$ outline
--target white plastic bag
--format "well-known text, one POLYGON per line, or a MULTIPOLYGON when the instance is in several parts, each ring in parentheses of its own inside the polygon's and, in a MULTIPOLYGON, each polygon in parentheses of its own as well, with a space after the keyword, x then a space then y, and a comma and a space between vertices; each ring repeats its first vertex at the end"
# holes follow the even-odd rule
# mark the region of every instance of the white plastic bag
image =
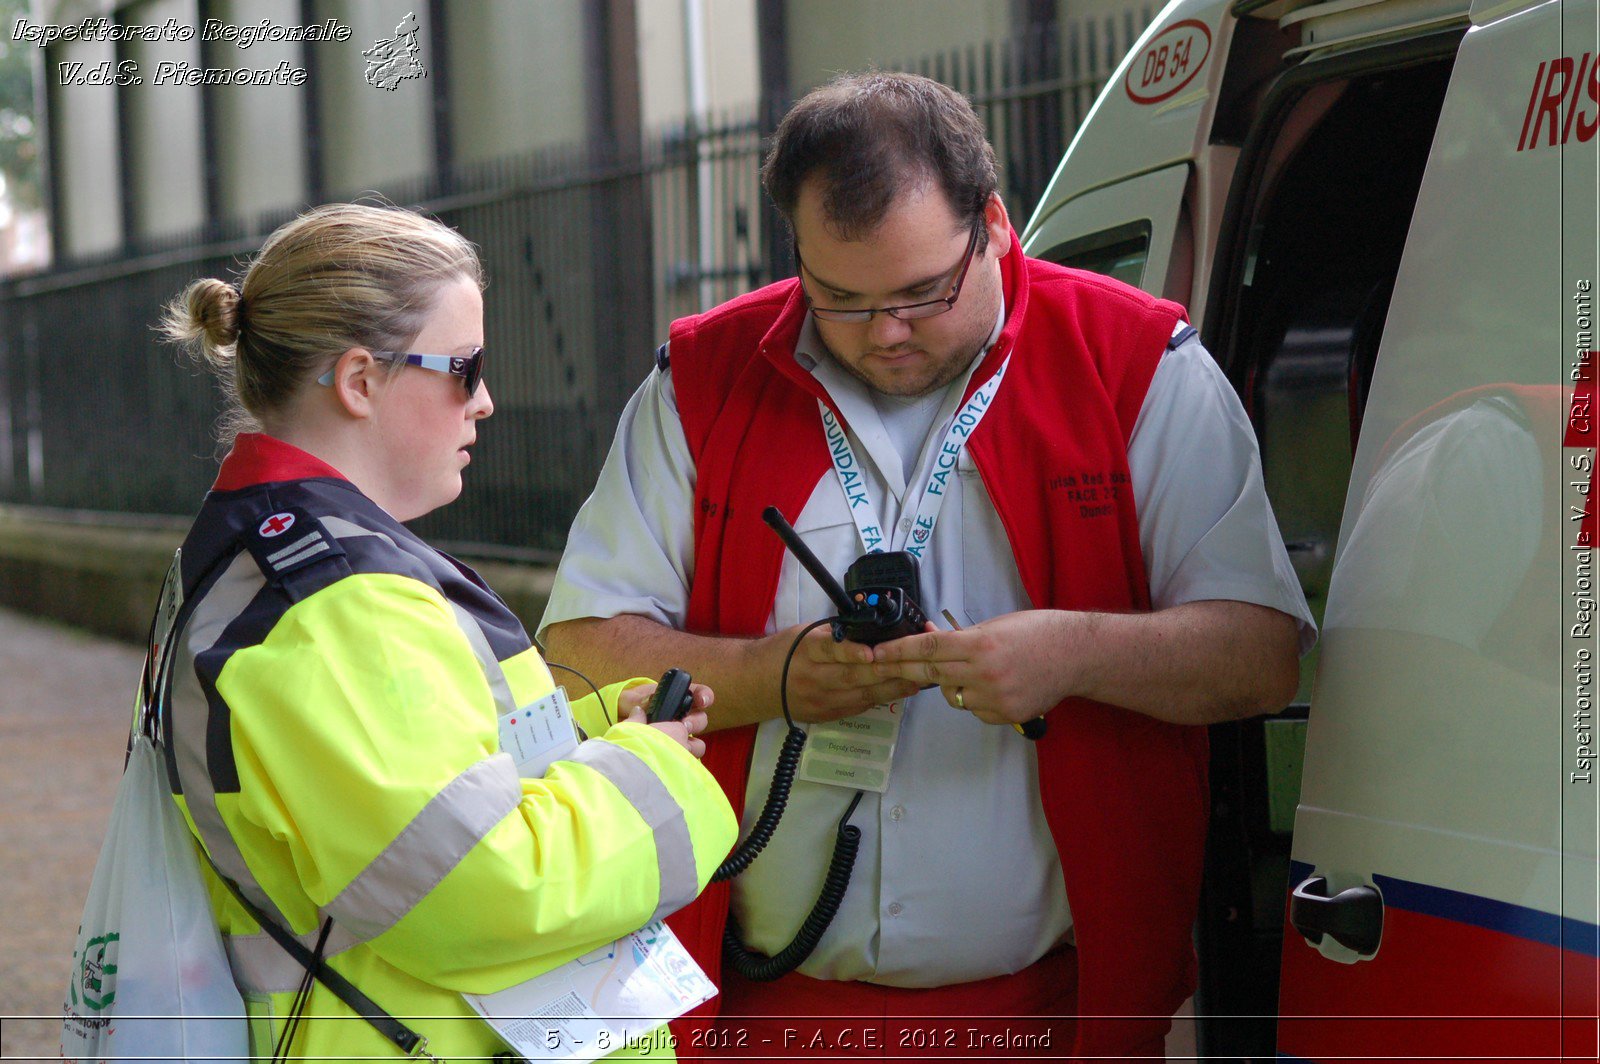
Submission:
POLYGON ((249 1057, 247 1022, 208 899, 189 829, 173 800, 162 755, 147 737, 136 730, 127 767, 118 789, 105 841, 96 865, 75 946, 72 973, 63 1009, 62 1056, 89 1064, 119 1058, 176 1061, 239 1059, 249 1057))

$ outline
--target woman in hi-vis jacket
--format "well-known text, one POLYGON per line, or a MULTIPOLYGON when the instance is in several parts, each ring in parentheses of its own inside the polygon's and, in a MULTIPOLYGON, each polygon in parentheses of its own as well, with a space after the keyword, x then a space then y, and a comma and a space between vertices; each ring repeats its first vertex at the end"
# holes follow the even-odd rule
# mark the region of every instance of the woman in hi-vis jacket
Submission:
MULTIPOLYGON (((490 1057, 508 1048, 462 997, 498 991, 560 966, 688 903, 705 885, 734 840, 737 826, 722 792, 698 761, 709 691, 694 688, 694 708, 681 723, 647 724, 642 709, 652 688, 645 680, 615 684, 572 704, 573 717, 591 738, 531 779, 502 747, 500 721, 549 697, 556 685, 521 624, 472 570, 423 543, 402 524, 454 500, 492 398, 484 378, 482 272, 474 248, 456 232, 407 210, 338 204, 313 210, 273 233, 236 286, 217 279, 197 280, 169 306, 163 329, 204 357, 235 402, 232 446, 181 550, 181 591, 163 723, 174 792, 210 860, 203 864, 236 981, 246 998, 255 1056, 404 1056, 401 1046, 319 979, 301 994, 307 968, 259 926, 258 916, 285 928, 340 978, 446 1058, 490 1057)), ((671 1055, 664 1029, 632 1048, 671 1055)))

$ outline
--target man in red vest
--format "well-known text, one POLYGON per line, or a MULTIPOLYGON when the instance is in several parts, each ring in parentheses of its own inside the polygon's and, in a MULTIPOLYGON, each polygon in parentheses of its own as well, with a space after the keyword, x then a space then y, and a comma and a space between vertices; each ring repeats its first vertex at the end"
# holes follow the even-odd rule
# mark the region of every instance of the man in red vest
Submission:
POLYGON ((971 105, 949 88, 913 75, 871 74, 837 79, 799 102, 779 127, 762 179, 793 231, 799 275, 674 324, 654 371, 629 404, 597 487, 575 522, 544 622, 551 655, 599 678, 684 668, 716 690, 706 757, 750 830, 766 800, 785 734, 779 686, 788 658, 788 711, 810 734, 784 815, 766 850, 730 886, 713 889, 671 923, 724 991, 680 1036, 679 1055, 1101 1056, 1160 1053, 1171 1015, 1193 990, 1192 938, 1207 812, 1205 724, 1278 709, 1292 697, 1313 626, 1266 500, 1253 432, 1234 394, 1176 306, 1104 277, 1024 257, 996 188, 993 154, 971 105), (838 610, 760 519, 775 505, 834 575, 868 552, 906 550, 920 565, 920 604, 937 629, 871 647, 803 627, 838 610), (825 889, 837 833, 845 821, 862 832, 852 872, 827 931, 791 973, 721 962, 725 932, 760 956, 784 951, 825 889), (1043 735, 1032 741, 1011 726, 1043 717, 1043 735))

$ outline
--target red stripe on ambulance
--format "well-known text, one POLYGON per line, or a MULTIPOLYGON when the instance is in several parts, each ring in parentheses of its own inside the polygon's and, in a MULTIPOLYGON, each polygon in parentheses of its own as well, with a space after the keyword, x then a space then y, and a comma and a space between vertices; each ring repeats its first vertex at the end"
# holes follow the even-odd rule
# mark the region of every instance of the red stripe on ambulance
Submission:
POLYGON ((1373 959, 1349 965, 1327 960, 1286 923, 1278 1029, 1279 1054, 1307 1060, 1403 1058, 1470 1059, 1522 1058, 1595 1059, 1596 1041, 1597 958, 1573 950, 1441 917, 1386 906, 1381 946, 1373 959), (1446 990, 1439 982, 1442 973, 1457 973, 1446 990))

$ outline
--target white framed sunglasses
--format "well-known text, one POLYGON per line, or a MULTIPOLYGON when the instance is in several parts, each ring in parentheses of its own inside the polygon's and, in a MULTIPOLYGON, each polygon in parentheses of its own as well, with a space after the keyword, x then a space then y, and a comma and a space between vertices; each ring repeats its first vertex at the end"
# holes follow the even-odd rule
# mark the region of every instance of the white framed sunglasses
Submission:
MULTIPOLYGON (((461 378, 468 398, 474 397, 482 377, 486 352, 484 347, 478 346, 465 356, 414 353, 379 350, 369 351, 375 360, 393 363, 402 363, 461 378)), ((321 386, 332 386, 335 369, 331 368, 316 380, 321 386)))

